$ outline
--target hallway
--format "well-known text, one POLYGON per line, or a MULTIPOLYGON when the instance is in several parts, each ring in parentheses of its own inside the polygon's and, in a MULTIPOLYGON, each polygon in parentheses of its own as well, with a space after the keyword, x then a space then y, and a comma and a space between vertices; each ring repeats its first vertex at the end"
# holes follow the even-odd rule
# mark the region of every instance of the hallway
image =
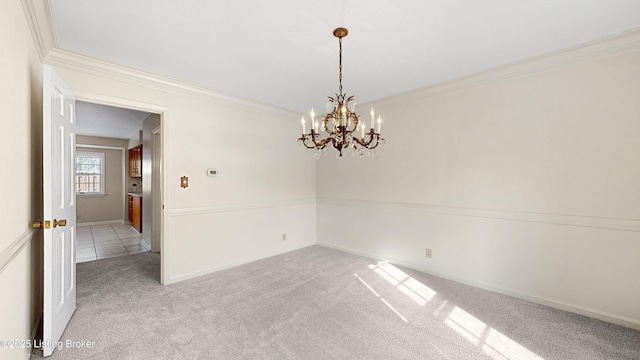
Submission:
POLYGON ((76 248, 76 263, 80 263, 90 261, 128 255, 147 251, 141 244, 142 235, 135 230, 130 225, 109 224, 105 225, 79 226, 76 233, 77 237, 76 248))

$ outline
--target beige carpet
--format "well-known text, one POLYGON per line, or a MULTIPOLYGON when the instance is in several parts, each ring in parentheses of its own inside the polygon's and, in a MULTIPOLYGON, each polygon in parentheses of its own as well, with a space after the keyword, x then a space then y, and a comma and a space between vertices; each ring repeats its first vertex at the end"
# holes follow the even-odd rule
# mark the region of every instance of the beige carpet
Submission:
POLYGON ((538 305, 421 273, 319 246, 303 249, 168 286, 159 285, 159 256, 148 253, 78 264, 78 307, 62 339, 64 343, 50 359, 491 359, 577 359, 640 359, 640 332, 600 321, 538 305), (93 342, 94 348, 66 348, 66 340, 93 342))

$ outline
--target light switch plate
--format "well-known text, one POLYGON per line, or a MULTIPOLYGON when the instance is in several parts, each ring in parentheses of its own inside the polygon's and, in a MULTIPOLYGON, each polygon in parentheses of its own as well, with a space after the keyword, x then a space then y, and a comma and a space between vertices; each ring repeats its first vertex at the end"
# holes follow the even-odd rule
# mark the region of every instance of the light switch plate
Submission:
POLYGON ((214 177, 218 176, 219 173, 217 169, 208 169, 207 171, 207 175, 210 177, 214 177))

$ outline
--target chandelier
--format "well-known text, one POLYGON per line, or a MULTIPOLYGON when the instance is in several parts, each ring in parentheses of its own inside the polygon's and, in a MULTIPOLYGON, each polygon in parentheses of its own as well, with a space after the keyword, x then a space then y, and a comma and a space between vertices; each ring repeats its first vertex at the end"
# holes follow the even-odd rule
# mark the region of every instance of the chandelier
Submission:
POLYGON ((370 114, 370 128, 365 131, 365 124, 355 112, 356 103, 353 96, 347 97, 342 88, 342 38, 348 35, 347 28, 338 28, 333 31, 333 35, 339 39, 339 92, 333 97, 329 96, 326 106, 327 113, 318 122, 312 109, 310 113, 310 132, 306 134, 306 121, 303 115, 301 120, 302 130, 302 135, 297 142, 309 149, 315 149, 314 158, 319 158, 322 153, 326 151, 327 145, 331 144, 339 152, 339 156, 343 157, 343 150, 350 147, 353 151, 354 156, 362 157, 366 153, 370 156, 376 157, 375 149, 380 145, 384 144, 385 140, 380 136, 381 130, 381 116, 377 120, 377 128, 374 128, 375 111, 372 107, 370 114), (326 133, 326 137, 322 138, 322 132, 326 133))

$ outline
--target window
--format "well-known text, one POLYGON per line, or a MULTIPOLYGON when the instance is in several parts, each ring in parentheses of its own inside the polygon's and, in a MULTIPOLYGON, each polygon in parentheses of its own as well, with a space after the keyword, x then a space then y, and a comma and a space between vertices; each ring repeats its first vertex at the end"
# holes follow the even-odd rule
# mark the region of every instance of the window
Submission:
POLYGON ((105 177, 105 154, 100 152, 76 152, 76 195, 105 195, 105 185, 104 181, 105 177))

